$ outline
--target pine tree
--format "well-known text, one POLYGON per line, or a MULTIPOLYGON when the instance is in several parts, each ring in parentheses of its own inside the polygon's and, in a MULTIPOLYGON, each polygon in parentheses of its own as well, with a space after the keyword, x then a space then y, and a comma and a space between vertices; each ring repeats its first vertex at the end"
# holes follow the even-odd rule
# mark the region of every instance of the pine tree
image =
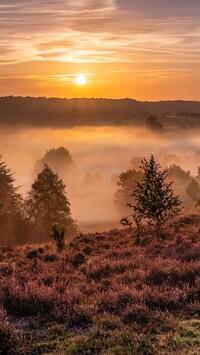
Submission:
POLYGON ((76 225, 71 216, 70 208, 70 204, 67 198, 65 190, 65 186, 62 181, 46 164, 41 173, 39 173, 35 181, 32 186, 32 188, 28 195, 26 202, 26 208, 29 220, 35 224, 43 233, 45 237, 50 236, 51 225, 59 223, 65 227, 68 233, 76 233, 76 225))
POLYGON ((10 244, 15 242, 15 238, 16 226, 18 223, 20 218, 21 198, 17 192, 17 188, 14 187, 14 179, 13 175, 2 160, 2 156, 0 156, 0 214, 0 244, 10 244))
POLYGON ((153 154, 148 162, 145 158, 142 161, 142 165, 141 167, 143 174, 142 180, 136 184, 136 188, 133 190, 132 195, 136 201, 135 206, 129 205, 133 210, 133 215, 140 216, 142 220, 145 220, 151 225, 155 228, 157 239, 160 239, 161 235, 161 225, 169 219, 176 215, 180 212, 180 205, 181 203, 178 196, 174 196, 172 188, 172 182, 166 182, 167 174, 167 170, 161 170, 161 166, 155 162, 153 154))

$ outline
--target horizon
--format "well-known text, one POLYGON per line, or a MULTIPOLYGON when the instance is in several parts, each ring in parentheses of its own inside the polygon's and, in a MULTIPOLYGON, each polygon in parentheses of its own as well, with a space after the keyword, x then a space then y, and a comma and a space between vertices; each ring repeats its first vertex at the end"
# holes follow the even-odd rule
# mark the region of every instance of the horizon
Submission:
POLYGON ((199 100, 177 99, 170 100, 166 99, 158 100, 138 100, 133 97, 134 98, 128 97, 121 97, 117 98, 111 97, 69 97, 49 96, 40 96, 12 95, 7 95, 3 96, 3 94, 0 98, 22 98, 27 99, 25 98, 42 99, 47 99, 74 100, 111 100, 116 101, 125 100, 129 100, 134 102, 149 103, 174 102, 187 102, 200 103, 200 98, 199 100))

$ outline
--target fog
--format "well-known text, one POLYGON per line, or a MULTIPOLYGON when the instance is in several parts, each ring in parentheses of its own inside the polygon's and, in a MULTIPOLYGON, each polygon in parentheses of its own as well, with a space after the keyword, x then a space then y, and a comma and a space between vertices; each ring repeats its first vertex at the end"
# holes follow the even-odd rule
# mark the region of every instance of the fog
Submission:
POLYGON ((45 152, 50 149, 62 146, 69 150, 76 166, 76 179, 70 181, 63 177, 67 186, 66 189, 71 204, 72 216, 83 229, 89 229, 96 225, 109 226, 117 225, 119 218, 118 212, 113 203, 114 194, 116 190, 116 186, 113 177, 130 168, 130 161, 134 156, 149 157, 152 153, 161 164, 167 154, 175 154, 180 157, 180 166, 185 170, 190 170, 192 174, 196 174, 197 168, 200 164, 199 155, 194 153, 199 152, 199 130, 191 132, 182 130, 168 132, 154 133, 149 131, 144 128, 122 127, 110 127, 82 127, 67 129, 52 129, 42 128, 10 130, 2 129, 0 136, 0 149, 3 159, 14 174, 16 186, 19 186, 19 191, 25 196, 35 178, 34 168, 37 160, 44 156, 45 152), (90 173, 88 179, 92 177, 93 181, 87 183, 86 173, 90 173), (100 175, 99 181, 94 181, 96 175, 100 175))

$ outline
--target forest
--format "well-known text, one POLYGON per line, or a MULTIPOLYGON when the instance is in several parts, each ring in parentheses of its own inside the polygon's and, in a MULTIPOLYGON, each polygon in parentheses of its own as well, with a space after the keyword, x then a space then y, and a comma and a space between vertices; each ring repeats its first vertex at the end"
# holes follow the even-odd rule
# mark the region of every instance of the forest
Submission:
MULTIPOLYGON (((120 99, 118 100, 98 98, 100 99, 70 99, 48 98, 42 97, 38 98, 30 97, 0 97, 0 126, 5 127, 55 127, 64 128, 78 126, 94 126, 113 125, 117 126, 128 125, 139 127, 144 126, 148 117, 155 116, 164 127, 168 128, 174 127, 191 129, 200 126, 200 103, 189 101, 171 101, 149 102, 143 102, 131 99, 120 99)), ((151 125, 150 121, 150 129, 159 128, 159 125, 151 125)))
MULTIPOLYGON (((25 196, 19 193, 19 188, 15 186, 15 177, 1 157, 0 164, 0 244, 5 245, 22 244, 48 241, 50 233, 50 225, 57 223, 63 225, 66 229, 66 234, 69 239, 82 230, 83 225, 79 227, 79 223, 73 217, 71 211, 71 205, 63 179, 66 181, 68 186, 73 185, 73 190, 82 192, 78 202, 84 204, 84 198, 88 204, 91 200, 92 206, 88 206, 88 215, 92 209, 96 205, 105 203, 104 196, 99 196, 104 193, 105 183, 99 171, 94 174, 87 172, 82 181, 78 180, 76 166, 70 153, 65 147, 58 147, 60 148, 47 150, 43 157, 35 162, 35 178, 31 185, 30 189, 25 196)), ((111 222, 118 226, 120 219, 130 216, 130 206, 134 206, 135 202, 135 196, 133 191, 136 185, 141 182, 144 176, 141 167, 142 157, 133 157, 130 162, 129 168, 124 172, 110 176, 110 180, 107 184, 107 189, 111 189, 110 193, 111 197, 110 206, 114 211, 111 222)), ((197 173, 193 176, 190 171, 186 171, 178 164, 181 164, 181 158, 175 155, 169 155, 164 158, 162 163, 166 170, 166 180, 172 183, 174 192, 179 196, 182 206, 182 213, 187 215, 187 209, 197 214, 200 207, 200 167, 197 168, 197 173)), ((103 223, 103 227, 109 227, 109 219, 103 223)))

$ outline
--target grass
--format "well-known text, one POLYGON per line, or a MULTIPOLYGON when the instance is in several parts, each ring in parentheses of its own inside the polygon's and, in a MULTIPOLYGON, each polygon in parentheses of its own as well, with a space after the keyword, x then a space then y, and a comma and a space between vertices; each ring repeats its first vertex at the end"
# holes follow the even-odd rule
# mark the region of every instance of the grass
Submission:
POLYGON ((200 345, 200 255, 199 216, 186 216, 165 227, 165 241, 159 243, 155 241, 151 230, 147 228, 145 242, 140 246, 134 245, 133 232, 129 230, 115 230, 105 233, 81 235, 70 241, 62 253, 57 253, 52 244, 11 248, 2 248, 0 252, 0 300, 2 307, 0 311, 0 337, 6 341, 0 343, 0 355, 12 354, 102 354, 106 355, 151 354, 198 354, 200 345))

